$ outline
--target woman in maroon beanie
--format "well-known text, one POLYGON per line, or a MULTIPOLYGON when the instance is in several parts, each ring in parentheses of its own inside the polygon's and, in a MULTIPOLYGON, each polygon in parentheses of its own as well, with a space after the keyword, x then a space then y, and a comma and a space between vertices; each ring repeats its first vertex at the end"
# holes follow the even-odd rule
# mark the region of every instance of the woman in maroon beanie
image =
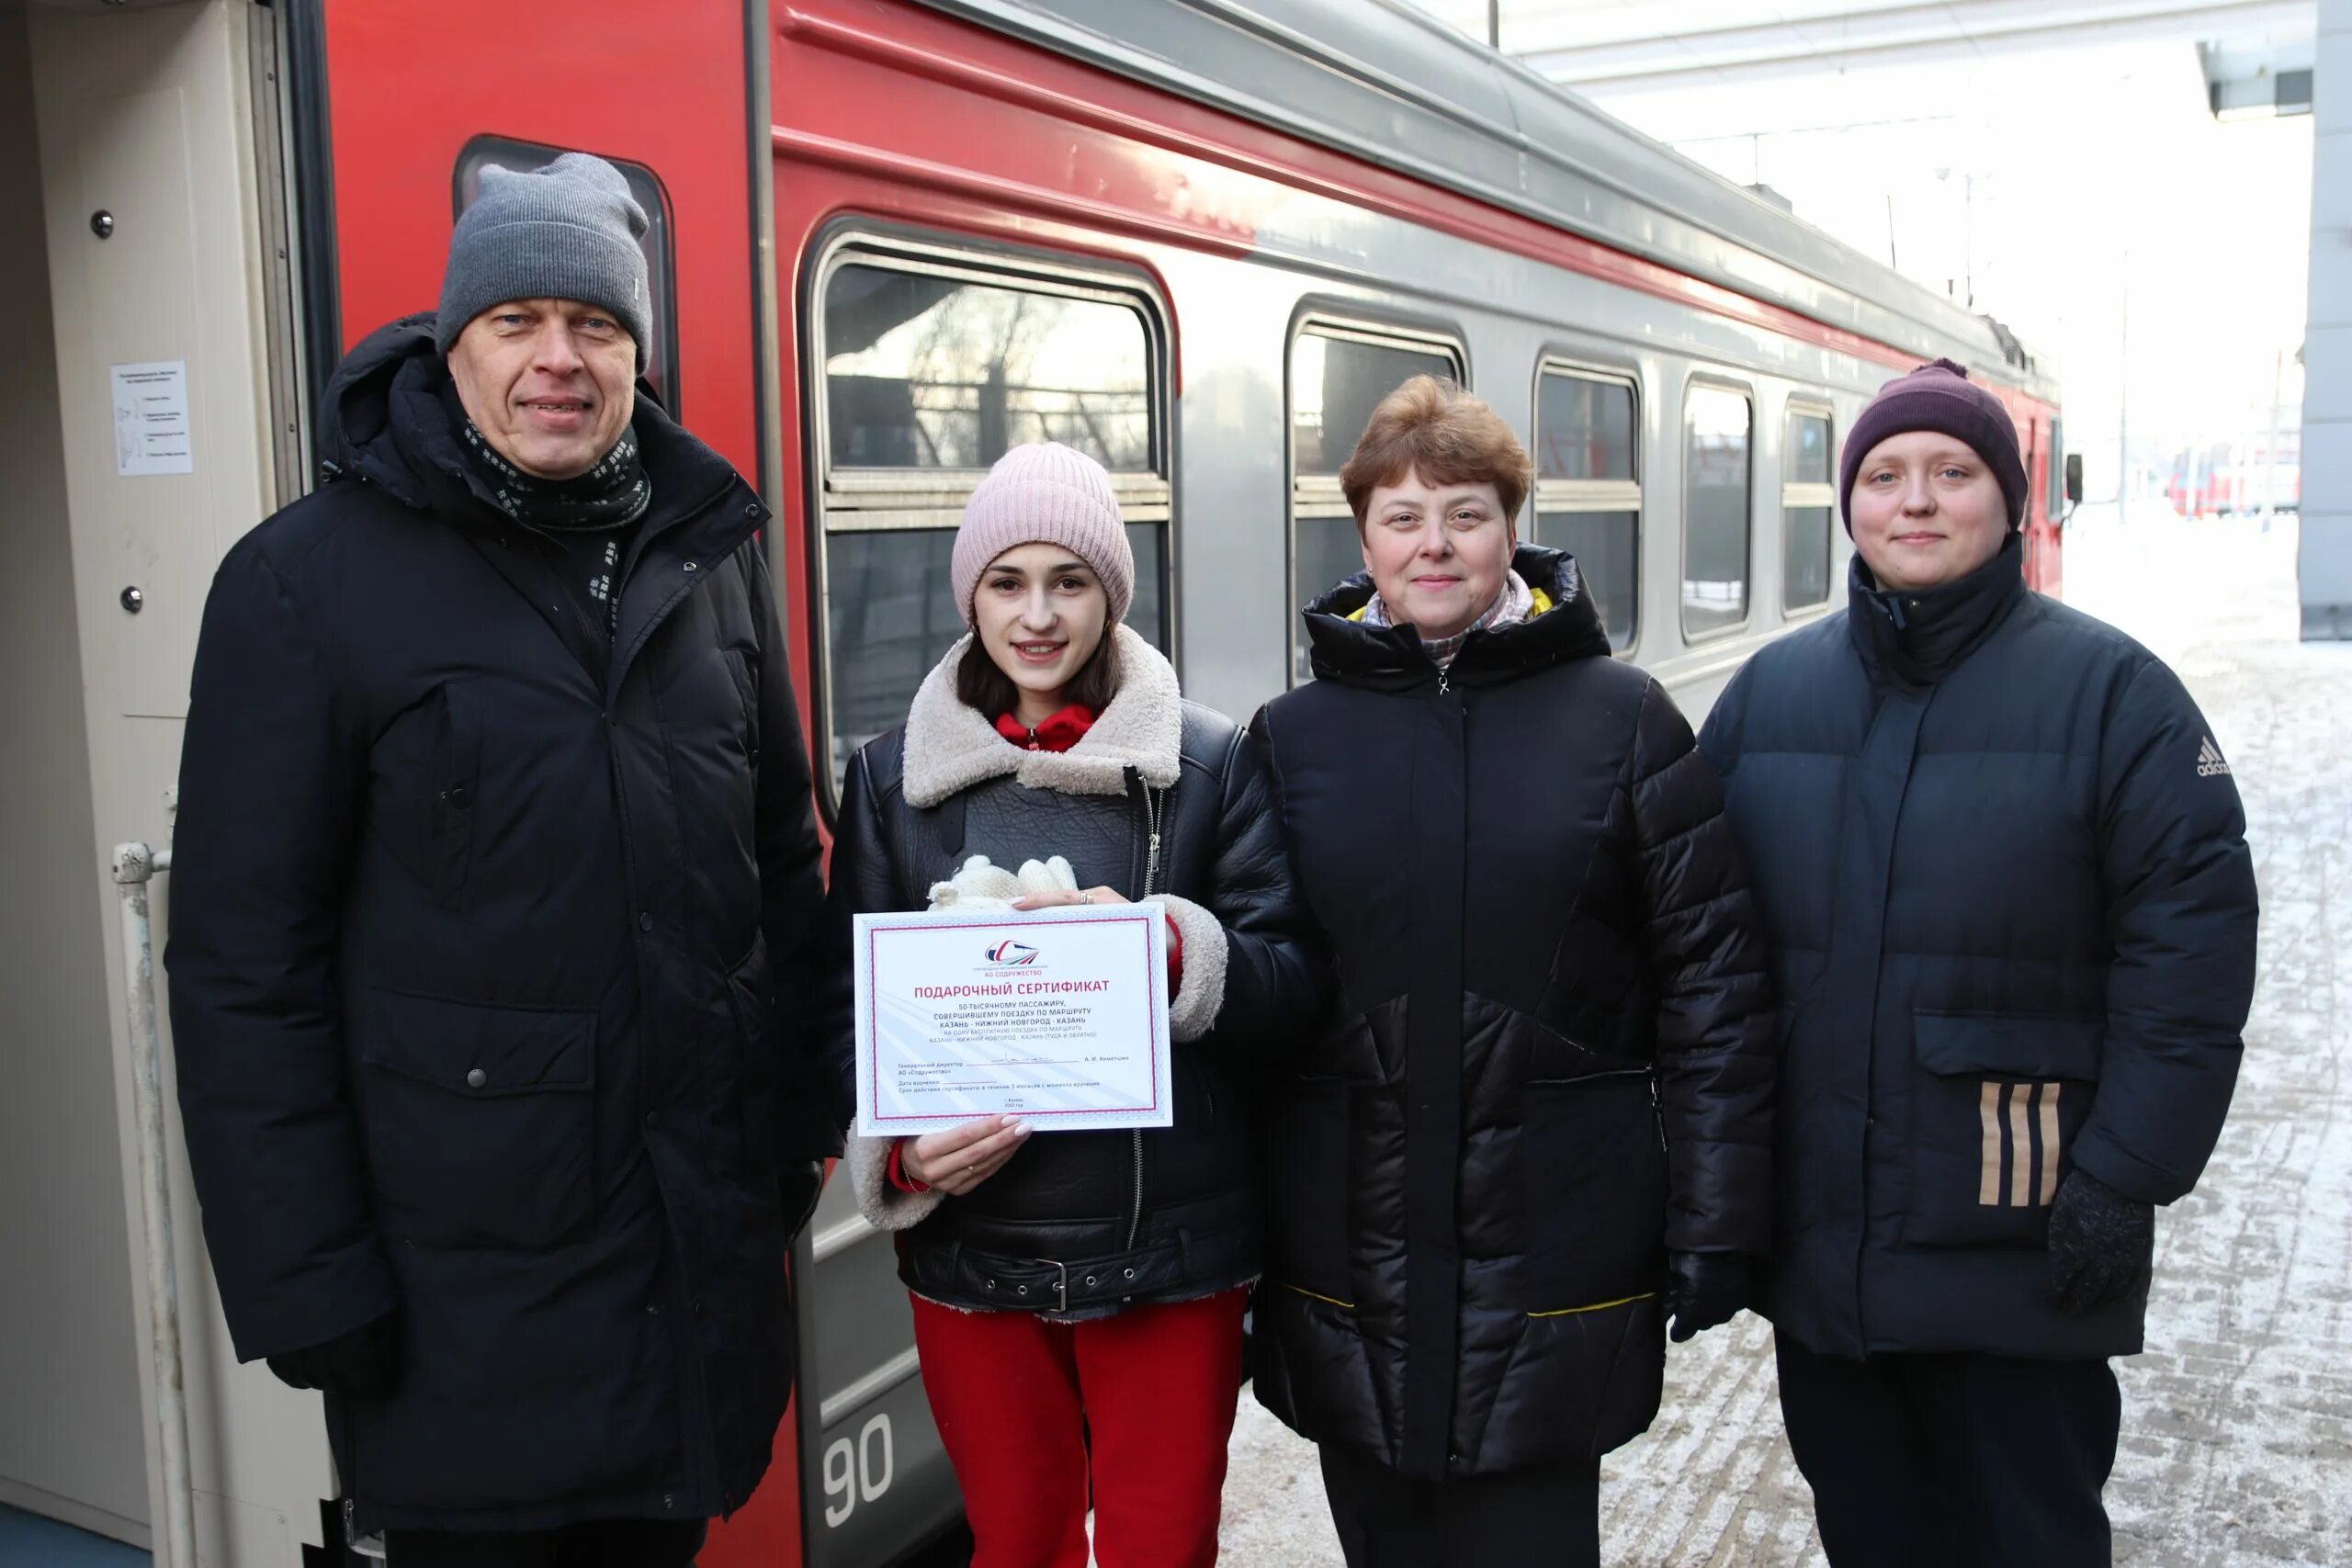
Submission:
POLYGON ((2026 473, 2008 412, 1956 365, 1942 360, 1889 383, 1852 427, 1840 478, 1854 547, 1848 608, 1758 653, 1712 711, 1700 742, 1719 769, 1774 951, 1776 987, 1790 1018, 1778 1115, 1776 1233, 1763 1306, 1775 1324, 1783 1416, 1833 1564, 2107 1564, 2111 1544, 2100 1495, 2118 1445, 2120 1400, 2107 1358, 2141 1349, 2156 1209, 2190 1190, 2215 1144, 2230 1100, 2254 979, 2256 897, 2239 801, 2224 756, 2179 679, 2120 632, 2028 591, 2020 569, 2026 473))

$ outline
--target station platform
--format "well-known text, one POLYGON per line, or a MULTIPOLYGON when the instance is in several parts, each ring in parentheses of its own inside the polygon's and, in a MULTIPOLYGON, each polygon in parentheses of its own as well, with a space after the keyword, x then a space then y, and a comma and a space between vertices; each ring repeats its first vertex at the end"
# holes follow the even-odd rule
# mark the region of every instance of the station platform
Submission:
MULTIPOLYGON (((2118 525, 2111 509, 2082 508, 2065 543, 2065 599, 2135 636, 2179 671, 2203 707, 2244 797, 2262 899, 2261 974, 2242 1074, 2223 1139, 2197 1192, 2162 1213, 2146 1353, 2118 1362, 2125 1424, 2108 1504, 2116 1529, 2115 1562, 2127 1568, 2267 1568, 2352 1561, 2352 644, 2298 643, 2295 520, 2181 522, 2157 501, 2118 525)), ((1650 1432, 1603 1462, 1602 1560, 1616 1568, 1809 1568, 1826 1562, 1813 1530, 1810 1494, 1782 1438, 1769 1325, 1748 1314, 1669 1351, 1664 1408, 1650 1432)), ((1225 1568, 1340 1568, 1314 1454, 1244 1394, 1225 1499, 1225 1568)))

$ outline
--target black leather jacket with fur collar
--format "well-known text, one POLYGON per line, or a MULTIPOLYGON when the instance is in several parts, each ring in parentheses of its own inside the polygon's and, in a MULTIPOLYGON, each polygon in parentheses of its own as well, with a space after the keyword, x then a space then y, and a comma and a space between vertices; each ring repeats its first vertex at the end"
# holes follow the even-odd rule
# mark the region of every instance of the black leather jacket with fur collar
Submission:
POLYGON ((1182 983, 1171 1001, 1175 1125, 1145 1132, 1039 1133, 991 1179, 964 1197, 900 1192, 886 1178, 889 1140, 852 1139, 849 1157, 863 1212, 897 1235, 901 1279, 922 1297, 962 1308, 1034 1310, 1072 1317, 1104 1315, 1131 1302, 1193 1299, 1251 1280, 1260 1271, 1256 1184, 1250 1132, 1250 1087, 1259 1063, 1312 1028, 1323 1002, 1322 966, 1312 959, 1271 781, 1256 742, 1224 716, 1182 699, 1173 668, 1143 638, 1121 627, 1122 686, 1085 737, 1066 753, 1016 748, 954 694, 959 641, 922 683, 905 726, 865 746, 849 769, 834 852, 829 917, 845 954, 854 913, 923 908, 930 890, 977 853, 1003 867, 1061 854, 1082 886, 1109 886, 1130 898, 1162 901, 1182 937, 1182 983))

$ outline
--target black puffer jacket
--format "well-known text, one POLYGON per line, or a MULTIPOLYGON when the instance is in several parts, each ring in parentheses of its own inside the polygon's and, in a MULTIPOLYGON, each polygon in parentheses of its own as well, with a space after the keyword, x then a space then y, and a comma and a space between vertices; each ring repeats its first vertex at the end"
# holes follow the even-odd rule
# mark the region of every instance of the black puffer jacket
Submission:
POLYGON ((1999 556, 1971 577, 1925 595, 1879 595, 1857 557, 1848 609, 1759 651, 1733 682, 1709 716, 1702 744, 1725 777, 1729 812, 1750 858, 1791 1023, 1782 1084, 1777 1240, 1765 1303, 1779 1329, 1820 1353, 1973 1350, 2030 1357, 2099 1358, 2140 1348, 2144 1294, 2075 1317, 2050 1303, 2045 1243, 2051 1201, 2075 1168, 2148 1203, 2168 1203, 2191 1189, 2215 1144, 2231 1099, 2255 977, 2256 894, 2235 784, 2197 707, 2173 671, 2121 633, 2025 589, 2015 535, 1999 556))
POLYGON ((964 1308, 1034 1308, 1077 1317, 1106 1314, 1130 1301, 1190 1299, 1249 1281, 1261 1269, 1248 1090, 1266 1055, 1314 1026, 1324 994, 1303 938, 1306 924, 1261 752, 1230 719, 1181 699, 1173 669, 1146 640, 1121 627, 1122 686, 1083 739, 1066 754, 1020 750, 954 694, 960 642, 919 689, 907 725, 865 746, 849 769, 832 866, 831 920, 843 950, 854 913, 923 909, 931 889, 977 853, 1003 868, 1061 854, 1082 886, 1107 886, 1132 898, 1161 895, 1182 937, 1182 982, 1170 1007, 1175 1124, 1153 1131, 1039 1132, 997 1175, 962 1198, 900 1193, 886 1180, 888 1139, 852 1139, 851 1161, 863 1211, 898 1235, 900 1277, 924 1298, 964 1308))
POLYGON ((526 1529, 607 1517, 697 1518, 740 1506, 762 1477, 792 1377, 778 1156, 820 1155, 847 1102, 833 1096, 845 982, 814 963, 822 896, 807 763, 759 543, 763 507, 729 465, 640 399, 635 423, 653 491, 611 642, 574 607, 560 549, 504 519, 471 491, 435 388, 444 374, 427 316, 386 328, 356 349, 332 383, 326 444, 345 476, 260 525, 225 558, 206 609, 183 757, 168 964, 181 1107, 212 1261, 237 1354, 245 1360, 326 1342, 398 1308, 402 1371, 390 1397, 327 1403, 338 1471, 361 1528, 526 1529))
POLYGON ((1265 1286, 1258 1293, 1260 1398, 1306 1438, 1354 1449, 1422 1479, 1489 1473, 1602 1453, 1642 1431, 1656 1412, 1662 1381, 1665 1252, 1765 1248, 1775 1053, 1762 945, 1714 775, 1660 685, 1616 660, 1568 557, 1522 547, 1516 569, 1552 603, 1526 624, 1472 633, 1442 675, 1408 627, 1373 629, 1348 618, 1371 594, 1361 575, 1308 608, 1317 682, 1275 699, 1261 715, 1306 901, 1337 958, 1340 1025, 1299 1054, 1263 1120, 1272 1219, 1265 1286))

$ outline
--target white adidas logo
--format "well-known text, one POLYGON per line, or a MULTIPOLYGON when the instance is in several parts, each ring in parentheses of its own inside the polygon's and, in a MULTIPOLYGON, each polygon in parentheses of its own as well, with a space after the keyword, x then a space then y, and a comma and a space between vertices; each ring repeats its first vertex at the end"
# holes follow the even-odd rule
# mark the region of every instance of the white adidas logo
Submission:
POLYGON ((2201 741, 2197 774, 2200 777, 2230 774, 2232 769, 2209 737, 2201 741))

